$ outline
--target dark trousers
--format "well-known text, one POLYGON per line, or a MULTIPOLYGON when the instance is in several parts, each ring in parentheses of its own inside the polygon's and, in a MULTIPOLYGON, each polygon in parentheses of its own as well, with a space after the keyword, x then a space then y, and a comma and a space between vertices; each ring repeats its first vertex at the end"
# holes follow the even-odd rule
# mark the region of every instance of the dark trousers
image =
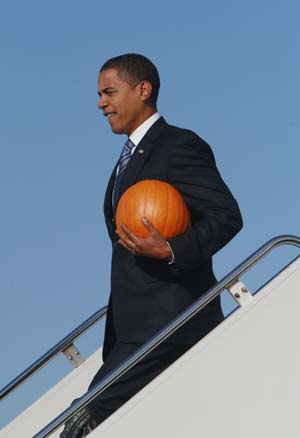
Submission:
MULTIPOLYGON (((102 422, 159 374, 191 347, 191 345, 181 345, 161 344, 102 393, 89 405, 88 410, 99 424, 102 422)), ((104 363, 93 379, 88 389, 90 389, 107 375, 139 348, 142 344, 124 343, 117 341, 110 352, 107 356, 104 363)))

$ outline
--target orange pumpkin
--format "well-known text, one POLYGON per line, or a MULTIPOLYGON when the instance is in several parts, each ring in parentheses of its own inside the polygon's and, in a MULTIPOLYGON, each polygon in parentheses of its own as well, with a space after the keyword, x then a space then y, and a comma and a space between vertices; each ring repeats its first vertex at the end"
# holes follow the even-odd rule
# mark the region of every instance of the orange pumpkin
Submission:
POLYGON ((149 233, 147 229, 142 222, 142 216, 147 217, 157 230, 167 239, 182 233, 189 229, 190 225, 190 216, 189 211, 183 199, 177 190, 171 185, 165 182, 158 180, 143 180, 132 186, 124 192, 118 203, 116 215, 116 223, 117 231, 122 234, 121 224, 123 223, 136 235, 143 238, 147 237, 149 233))

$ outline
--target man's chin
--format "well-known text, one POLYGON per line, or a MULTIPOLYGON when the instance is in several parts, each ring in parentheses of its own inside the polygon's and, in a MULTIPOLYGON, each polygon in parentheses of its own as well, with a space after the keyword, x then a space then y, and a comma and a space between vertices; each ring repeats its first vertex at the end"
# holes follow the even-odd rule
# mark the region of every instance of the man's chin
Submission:
POLYGON ((110 127, 111 125, 111 129, 113 133, 121 135, 121 134, 125 134, 124 130, 121 128, 115 125, 111 124, 110 127))
POLYGON ((111 129, 113 133, 118 134, 123 134, 123 132, 122 132, 116 128, 115 128, 111 126, 111 129))

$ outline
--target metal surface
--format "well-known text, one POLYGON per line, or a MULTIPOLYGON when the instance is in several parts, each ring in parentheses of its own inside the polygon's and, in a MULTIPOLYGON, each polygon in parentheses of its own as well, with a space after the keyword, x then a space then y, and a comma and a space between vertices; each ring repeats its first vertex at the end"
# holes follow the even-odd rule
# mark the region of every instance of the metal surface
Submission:
POLYGON ((68 408, 32 438, 45 438, 49 436, 65 422, 81 409, 86 406, 120 377, 161 343, 208 304, 212 300, 218 296, 223 290, 229 286, 252 267, 267 254, 275 248, 282 245, 292 245, 300 247, 300 237, 288 235, 284 235, 273 238, 255 252, 220 281, 203 296, 197 300, 175 319, 161 330, 126 360, 122 363, 104 379, 97 384, 93 389, 86 394, 75 404, 68 408))
POLYGON ((90 317, 76 328, 53 347, 30 366, 14 379, 7 385, 1 389, 0 394, 0 400, 4 399, 9 394, 16 389, 37 371, 44 366, 58 354, 64 350, 73 343, 73 341, 77 338, 106 315, 107 309, 107 305, 96 312, 90 317))
POLYGON ((226 288, 236 302, 242 307, 246 306, 248 304, 253 301, 253 297, 243 282, 238 279, 226 288))
POLYGON ((76 346, 72 343, 71 345, 61 352, 65 355, 65 356, 73 368, 76 368, 80 366, 85 360, 85 359, 81 354, 76 346))

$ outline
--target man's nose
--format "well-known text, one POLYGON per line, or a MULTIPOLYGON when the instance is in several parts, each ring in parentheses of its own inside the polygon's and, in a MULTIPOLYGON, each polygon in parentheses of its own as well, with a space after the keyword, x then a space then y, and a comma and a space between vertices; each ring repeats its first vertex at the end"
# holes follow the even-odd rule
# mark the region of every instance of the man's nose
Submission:
POLYGON ((102 95, 99 99, 98 104, 98 109, 102 110, 107 104, 104 97, 102 95))

